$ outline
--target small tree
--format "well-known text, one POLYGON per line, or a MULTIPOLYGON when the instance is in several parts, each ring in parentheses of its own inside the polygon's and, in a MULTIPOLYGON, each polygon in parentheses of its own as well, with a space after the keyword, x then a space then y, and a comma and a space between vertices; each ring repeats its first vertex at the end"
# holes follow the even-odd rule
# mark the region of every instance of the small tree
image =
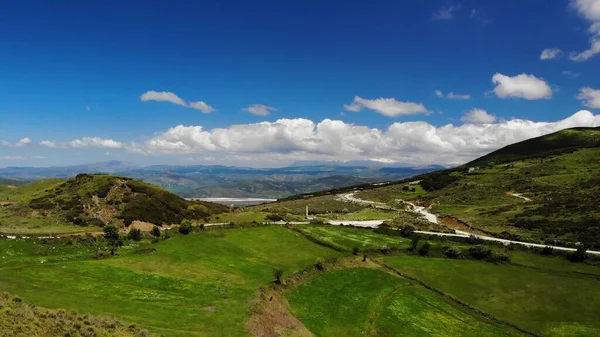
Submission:
POLYGON ((324 270, 324 264, 322 259, 320 258, 318 258, 315 264, 315 268, 320 271, 324 270))
POLYGON ((142 233, 140 229, 137 228, 133 228, 129 231, 128 236, 131 240, 137 241, 140 241, 142 238, 142 233))
POLYGON ((574 252, 569 256, 569 260, 572 262, 581 262, 585 260, 586 258, 587 247, 584 245, 579 245, 576 251, 574 252))
POLYGON ((553 248, 549 246, 545 246, 542 250, 542 252, 541 250, 542 255, 552 255, 553 253, 553 248))
POLYGON ((282 279, 284 271, 282 268, 275 268, 273 272, 273 274, 275 278, 275 282, 278 284, 282 284, 282 279))
POLYGON ((103 230, 104 234, 104 237, 108 242, 111 249, 111 255, 115 255, 115 252, 119 242, 120 237, 119 234, 118 230, 115 226, 111 225, 107 226, 105 226, 103 230))
POLYGON ((409 225, 404 225, 400 230, 400 232, 401 236, 405 237, 409 237, 413 233, 415 229, 413 226, 409 225))
POLYGON ((469 250, 469 254, 475 259, 481 260, 487 258, 491 255, 491 251, 487 246, 481 245, 476 245, 478 246, 471 247, 469 250))
POLYGON ((179 227, 179 233, 184 234, 182 235, 187 235, 192 232, 192 225, 191 221, 186 219, 182 221, 179 227))
POLYGON ((457 258, 461 256, 462 255, 462 251, 457 247, 448 247, 445 252, 445 255, 450 258, 457 258))
POLYGON ((423 256, 427 255, 430 249, 431 244, 427 241, 424 242, 420 244, 419 245, 417 250, 420 255, 423 256))
POLYGON ((151 229, 151 234, 156 237, 160 237, 161 233, 160 228, 157 226, 153 226, 152 231, 151 229))
POLYGON ((411 245, 410 250, 412 251, 416 250, 419 244, 420 240, 418 237, 413 237, 411 243, 411 245))

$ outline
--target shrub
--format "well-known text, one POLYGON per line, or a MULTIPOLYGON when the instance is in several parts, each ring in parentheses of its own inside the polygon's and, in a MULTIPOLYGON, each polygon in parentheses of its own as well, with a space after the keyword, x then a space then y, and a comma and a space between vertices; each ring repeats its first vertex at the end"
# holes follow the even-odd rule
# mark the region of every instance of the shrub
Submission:
POLYGON ((161 233, 160 228, 157 226, 153 226, 152 231, 151 229, 151 234, 156 237, 160 237, 161 233))
POLYGON ((278 284, 280 284, 282 283, 282 279, 284 271, 282 268, 276 268, 273 270, 273 274, 275 278, 275 282, 278 284))
POLYGON ((324 267, 323 260, 319 258, 315 264, 315 268, 320 271, 324 270, 324 267))
POLYGON ((544 255, 552 255, 553 253, 553 248, 549 246, 546 246, 542 249, 541 254, 544 255))
POLYGON ((192 232, 192 224, 190 220, 183 220, 180 225, 178 230, 180 231, 178 232, 184 235, 187 235, 192 232))
POLYGON ((581 262, 585 260, 586 258, 587 247, 583 246, 585 245, 581 245, 579 246, 578 246, 577 250, 570 255, 569 256, 569 260, 572 262, 581 262))
POLYGON ((413 237, 411 242, 411 246, 409 250, 413 251, 416 250, 419 244, 420 240, 418 237, 413 237))
POLYGON ((142 238, 142 233, 140 229, 136 228, 133 228, 129 231, 128 236, 129 238, 135 241, 140 241, 142 238))
POLYGON ((105 222, 98 218, 91 218, 87 220, 87 224, 91 226, 105 227, 105 222))
POLYGON ((462 255, 462 251, 457 247, 448 247, 445 251, 445 255, 450 258, 458 258, 462 255))
POLYGON ((497 263, 505 263, 510 261, 510 256, 505 252, 501 252, 495 251, 497 252, 492 252, 488 258, 486 260, 490 262, 497 263))
POLYGON ((104 236, 104 238, 108 240, 109 242, 113 241, 117 241, 119 238, 119 234, 118 230, 115 226, 111 225, 107 226, 105 226, 103 230, 104 236))
POLYGON ((427 255, 430 249, 431 245, 429 242, 425 241, 418 246, 417 250, 420 255, 423 256, 427 255))
POLYGON ((479 245, 469 248, 469 253, 472 258, 480 260, 488 258, 491 254, 491 251, 489 247, 482 245, 479 245))
POLYGON ((284 219, 283 217, 278 214, 269 214, 264 218, 267 220, 275 222, 283 221, 284 219))
POLYGON ((415 227, 414 227, 411 225, 404 225, 400 230, 400 234, 404 237, 409 237, 415 231, 415 227))

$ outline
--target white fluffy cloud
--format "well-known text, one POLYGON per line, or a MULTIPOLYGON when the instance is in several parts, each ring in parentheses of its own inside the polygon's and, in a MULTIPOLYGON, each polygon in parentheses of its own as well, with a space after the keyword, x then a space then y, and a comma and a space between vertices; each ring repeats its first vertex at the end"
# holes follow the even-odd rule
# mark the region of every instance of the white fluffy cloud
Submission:
POLYGON ((84 148, 89 148, 93 147, 100 148, 123 148, 124 146, 122 143, 111 139, 105 139, 97 137, 84 137, 79 139, 75 139, 67 142, 59 142, 52 140, 45 140, 40 142, 39 145, 44 147, 53 148, 61 147, 84 148))
POLYGON ((45 147, 54 148, 58 147, 58 144, 54 141, 46 140, 39 142, 39 145, 45 147))
POLYGON ((493 115, 482 109, 474 108, 465 113, 461 119, 463 121, 467 123, 478 124, 488 124, 492 123, 496 121, 497 117, 493 115))
POLYGON ((269 115, 271 111, 272 112, 277 111, 277 109, 273 107, 262 104, 253 104, 243 109, 242 110, 258 116, 264 116, 269 115))
POLYGON ((464 125, 456 126, 450 124, 438 127, 422 122, 393 123, 386 129, 380 129, 346 123, 342 121, 326 119, 318 123, 305 119, 281 119, 274 122, 265 122, 205 130, 200 126, 176 126, 159 135, 149 139, 141 146, 148 154, 225 155, 240 160, 245 158, 277 160, 281 161, 314 158, 346 160, 370 158, 382 158, 393 161, 412 164, 429 164, 436 163, 445 164, 462 163, 503 146, 529 138, 546 134, 566 128, 580 126, 600 127, 600 115, 593 115, 590 111, 582 110, 565 119, 554 122, 535 122, 527 120, 516 119, 494 123, 495 117, 485 112, 468 113, 469 118, 464 125))
POLYGON ((580 89, 580 93, 577 97, 578 99, 583 101, 584 106, 591 108, 597 109, 600 108, 600 89, 593 89, 589 87, 585 87, 580 89))
POLYGON ((396 117, 404 115, 425 114, 430 113, 423 104, 411 102, 402 102, 392 98, 365 99, 355 95, 354 101, 350 104, 344 106, 345 110, 357 112, 364 108, 369 109, 386 116, 391 117, 396 117))
POLYGON ((512 77, 497 73, 492 77, 492 81, 496 86, 493 91, 499 98, 522 98, 530 100, 549 99, 552 97, 552 90, 548 84, 544 80, 528 74, 522 74, 512 77))
POLYGON ((24 137, 26 138, 23 138, 14 143, 9 142, 5 140, 0 140, 0 144, 1 146, 10 147, 22 147, 27 146, 33 143, 33 142, 30 138, 24 137))
POLYGON ((540 56, 540 60, 550 60, 559 59, 563 54, 562 50, 558 48, 547 48, 542 51, 540 56))
POLYGON ((435 90, 436 97, 437 96, 441 98, 455 99, 460 100, 467 100, 471 99, 471 95, 465 94, 456 94, 452 92, 451 92, 446 95, 445 96, 441 90, 435 90))
POLYGON ((26 146, 32 143, 32 140, 26 137, 21 139, 13 146, 20 147, 26 146))
POLYGON ((196 109, 204 113, 210 113, 216 110, 214 108, 203 101, 187 102, 175 94, 171 92, 167 92, 147 91, 140 96, 141 101, 145 102, 149 101, 168 102, 188 108, 196 109))
POLYGON ((580 62, 585 61, 600 53, 600 0, 571 0, 571 6, 576 9, 576 10, 581 17, 590 22, 589 34, 591 34, 590 41, 590 46, 588 49, 581 52, 574 52, 570 53, 569 57, 571 60, 580 62))

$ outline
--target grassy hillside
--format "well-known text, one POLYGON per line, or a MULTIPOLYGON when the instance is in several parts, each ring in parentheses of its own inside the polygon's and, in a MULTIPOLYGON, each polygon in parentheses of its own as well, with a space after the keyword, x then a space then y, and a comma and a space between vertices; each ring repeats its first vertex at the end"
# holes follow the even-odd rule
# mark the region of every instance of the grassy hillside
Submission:
POLYGON ((53 310, 32 306, 23 302, 21 298, 4 293, 0 298, 0 336, 73 336, 121 337, 150 336, 148 332, 133 325, 126 324, 114 318, 102 317, 95 317, 87 315, 79 315, 74 312, 67 312, 63 310, 53 310))
POLYGON ((227 207, 214 203, 198 201, 187 201, 159 187, 136 180, 108 175, 96 175, 80 174, 74 178, 66 180, 60 179, 48 179, 34 182, 0 193, 0 198, 5 200, 0 213, 0 228, 4 227, 18 230, 22 225, 43 231, 45 226, 61 228, 58 224, 68 224, 82 226, 102 226, 106 224, 128 225, 137 220, 153 223, 158 225, 179 223, 184 219, 208 219, 211 215, 227 211, 227 207))
MULTIPOLYGON (((497 264, 467 259, 466 255, 456 259, 442 258, 449 244, 467 253, 473 243, 430 240, 431 250, 423 256, 405 249, 412 245, 410 239, 381 234, 377 231, 350 227, 297 225, 303 234, 281 226, 223 229, 212 228, 186 235, 164 232, 158 241, 143 240, 139 242, 123 238, 124 244, 114 257, 94 258, 97 247, 107 244, 103 239, 86 236, 47 240, 0 239, 0 293, 4 291, 20 296, 24 303, 50 309, 49 313, 66 312, 64 327, 72 327, 70 317, 87 317, 92 326, 105 319, 95 319, 89 315, 115 317, 153 333, 169 336, 247 336, 249 323, 261 309, 255 303, 281 303, 278 311, 267 305, 260 322, 270 325, 282 336, 290 331, 277 325, 286 314, 294 313, 301 324, 317 335, 413 336, 458 334, 471 335, 514 335, 519 333, 508 325, 502 324, 421 284, 420 280, 474 307, 518 326, 545 335, 570 336, 597 336, 599 327, 596 319, 599 309, 596 289, 600 268, 592 264, 572 263, 563 258, 537 255, 524 251, 507 251, 511 260, 497 264), (417 279, 402 277, 379 266, 377 261, 382 261, 417 279), (275 284, 274 269, 283 268, 283 284, 275 284), (330 246, 342 248, 341 252, 313 242, 325 242, 330 246), (260 297, 264 289, 275 290, 265 297, 260 297), (358 256, 350 255, 355 246, 361 250, 358 256), (362 261, 362 252, 368 254, 367 262, 362 261), (278 302, 278 294, 286 298, 278 302)), ((8 322, 1 311, 7 306, 0 301, 0 327, 7 321, 11 328, 33 324, 31 320, 9 315, 8 322)))
POLYGON ((576 128, 529 140, 509 146, 460 167, 431 173, 412 178, 420 181, 419 185, 409 184, 405 181, 380 187, 364 188, 356 195, 361 198, 396 204, 396 199, 413 200, 431 206, 435 213, 454 217, 464 222, 464 226, 469 226, 482 232, 507 238, 518 238, 553 244, 583 243, 590 247, 600 247, 600 164, 600 128, 576 128))
POLYGON ((541 158, 569 153, 584 148, 589 148, 600 147, 600 128, 581 128, 572 128, 559 131, 552 134, 530 139, 510 145, 479 158, 465 165, 468 166, 473 166, 490 164, 492 162, 497 164, 526 159, 541 158))
POLYGON ((44 307, 97 315, 113 315, 156 333, 172 336, 246 336, 245 325, 251 314, 249 308, 258 288, 274 281, 274 268, 283 268, 285 276, 318 261, 339 257, 340 253, 312 243, 299 234, 284 228, 273 226, 230 230, 213 230, 186 236, 177 236, 154 245, 130 243, 119 251, 119 257, 101 260, 91 259, 92 253, 84 260, 66 244, 49 250, 48 255, 41 249, 30 249, 25 240, 0 240, 0 289, 22 296, 25 301, 44 307), (147 252, 150 247, 154 252, 143 254, 134 252, 147 252), (77 258, 70 259, 71 254, 77 254, 77 258), (12 248, 1 246, 8 243, 12 248))
POLYGON ((436 294, 407 280, 396 277, 380 270, 359 268, 336 271, 309 280, 290 292, 288 297, 294 313, 316 336, 489 336, 522 336, 519 332, 507 327, 496 324, 476 314, 470 312, 442 298, 436 294))
MULTIPOLYGON (((500 265, 478 261, 456 260, 433 258, 424 259, 412 256, 394 256, 383 259, 384 261, 404 273, 422 280, 430 285, 447 293, 479 309, 531 331, 548 336, 591 336, 600 334, 600 322, 596 319, 600 313, 600 295, 597 290, 599 267, 591 267, 593 271, 579 265, 577 271, 569 271, 562 268, 556 268, 558 260, 565 264, 569 264, 567 260, 548 257, 534 256, 535 267, 527 267, 508 264, 500 265)), ((528 254, 519 258, 528 260, 533 257, 528 254)))

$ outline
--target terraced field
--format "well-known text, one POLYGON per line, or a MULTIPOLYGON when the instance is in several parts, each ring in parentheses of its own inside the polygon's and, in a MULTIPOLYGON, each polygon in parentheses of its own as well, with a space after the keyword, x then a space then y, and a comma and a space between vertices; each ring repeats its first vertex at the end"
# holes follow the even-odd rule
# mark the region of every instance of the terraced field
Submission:
POLYGON ((529 331, 550 336, 592 336, 600 334, 600 322, 597 318, 600 314, 600 294, 597 290, 599 283, 600 267, 571 263, 563 259, 539 256, 526 253, 517 253, 516 264, 493 264, 479 261, 465 260, 454 260, 435 258, 423 258, 412 256, 401 255, 384 258, 385 262, 403 273, 422 280, 432 286, 497 317, 511 322, 529 331), (530 265, 523 268, 523 264, 530 265))
POLYGON ((294 314, 313 332, 319 336, 486 336, 520 336, 519 332, 507 326, 500 325, 457 306, 429 290, 408 280, 402 279, 377 269, 347 269, 329 273, 309 280, 294 289, 287 295, 294 314))
POLYGON ((59 308, 97 315, 114 315, 151 331, 169 336, 245 336, 245 323, 249 317, 249 306, 258 288, 272 282, 274 268, 283 268, 287 274, 314 263, 318 259, 331 259, 341 255, 337 252, 314 244, 295 233, 284 228, 274 226, 209 232, 187 236, 178 236, 152 246, 157 251, 146 254, 136 254, 122 249, 120 257, 102 260, 72 260, 37 254, 25 244, 1 251, 0 261, 13 260, 0 269, 0 290, 19 295, 27 302, 47 308, 59 308))

